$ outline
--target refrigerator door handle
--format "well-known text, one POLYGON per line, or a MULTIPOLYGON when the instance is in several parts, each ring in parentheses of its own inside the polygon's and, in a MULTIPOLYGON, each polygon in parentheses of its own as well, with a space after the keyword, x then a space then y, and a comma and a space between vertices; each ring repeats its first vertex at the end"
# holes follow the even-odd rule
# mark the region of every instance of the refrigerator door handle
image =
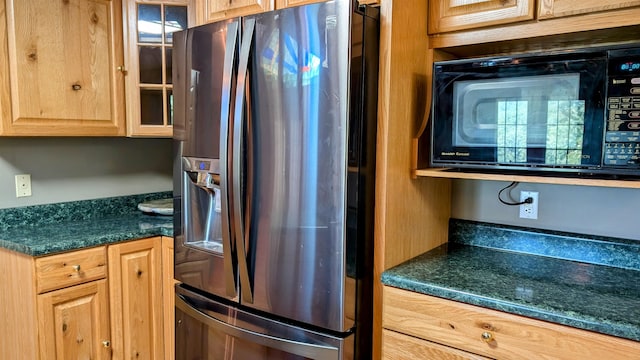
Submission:
POLYGON ((233 167, 232 172, 234 217, 234 222, 236 245, 238 260, 238 267, 240 278, 242 301, 248 303, 253 303, 253 291, 250 283, 247 260, 247 254, 245 246, 245 235, 243 209, 241 205, 241 160, 241 156, 244 121, 245 94, 247 82, 247 73, 249 56, 255 27, 255 19, 250 18, 244 20, 242 32, 242 38, 238 68, 233 131, 233 157, 232 161, 233 167))
POLYGON ((220 126, 220 186, 221 208, 221 220, 223 247, 224 268, 226 293, 230 297, 235 297, 237 294, 233 267, 230 218, 229 202, 229 128, 231 112, 230 107, 233 71, 239 27, 239 22, 235 21, 227 24, 227 32, 225 54, 223 68, 223 77, 221 103, 220 126))
POLYGON ((233 337, 253 343, 311 359, 320 360, 334 360, 339 358, 339 349, 335 347, 300 342, 268 335, 235 326, 212 317, 190 305, 182 296, 175 294, 175 300, 176 308, 211 329, 215 329, 233 337))

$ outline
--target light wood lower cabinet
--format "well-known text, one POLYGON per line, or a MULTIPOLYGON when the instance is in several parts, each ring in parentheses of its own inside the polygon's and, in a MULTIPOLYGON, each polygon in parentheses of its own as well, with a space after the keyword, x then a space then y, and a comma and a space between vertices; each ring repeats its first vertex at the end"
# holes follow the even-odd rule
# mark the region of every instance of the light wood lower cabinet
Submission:
POLYGON ((113 342, 112 350, 114 359, 164 359, 163 320, 163 308, 157 305, 162 303, 162 241, 160 237, 146 239, 114 245, 108 247, 110 294, 110 304, 112 327, 111 331, 113 342))
POLYGON ((428 354, 434 351, 445 351, 444 359, 483 359, 475 355, 496 359, 574 359, 587 360, 616 359, 635 360, 640 359, 640 342, 633 341, 506 313, 386 286, 383 289, 383 352, 386 359, 416 359, 415 354, 428 354), (433 351, 433 344, 442 345, 433 351), (417 349, 408 349, 409 346, 417 346, 417 349))
POLYGON ((0 283, 4 286, 0 296, 0 359, 66 360, 71 359, 173 359, 173 302, 166 301, 173 298, 173 239, 166 237, 154 237, 37 258, 0 248, 0 283))
POLYGON ((383 350, 382 355, 382 359, 428 359, 451 360, 488 360, 489 358, 473 354, 442 345, 406 335, 393 331, 384 329, 382 333, 383 350))
POLYGON ((107 281, 102 279, 50 292, 39 295, 37 300, 39 325, 40 359, 111 359, 109 326, 108 295, 107 281))

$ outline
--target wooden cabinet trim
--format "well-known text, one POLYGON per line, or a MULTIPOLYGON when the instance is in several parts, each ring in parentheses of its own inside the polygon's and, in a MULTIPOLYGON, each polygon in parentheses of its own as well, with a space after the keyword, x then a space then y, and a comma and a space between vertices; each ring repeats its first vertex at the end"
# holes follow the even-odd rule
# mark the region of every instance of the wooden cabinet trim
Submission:
POLYGON ((174 299, 176 279, 174 281, 174 239, 171 237, 162 237, 162 256, 163 298, 163 313, 165 356, 165 360, 173 360, 175 355, 175 297, 174 299))

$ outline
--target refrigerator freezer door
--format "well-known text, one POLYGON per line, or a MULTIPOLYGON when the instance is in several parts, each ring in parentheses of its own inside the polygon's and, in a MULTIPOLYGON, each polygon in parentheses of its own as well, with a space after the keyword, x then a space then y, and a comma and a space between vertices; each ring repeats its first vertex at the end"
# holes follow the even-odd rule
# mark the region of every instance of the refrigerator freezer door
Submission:
POLYGON ((340 332, 349 330, 354 323, 345 317, 346 298, 353 298, 346 286, 347 267, 345 261, 347 144, 350 42, 350 1, 333 1, 251 16, 256 22, 249 69, 247 190, 250 205, 247 248, 253 293, 253 302, 241 300, 244 305, 291 319, 340 332))
POLYGON ((241 360, 302 360, 306 359, 323 360, 331 360, 346 359, 344 352, 350 352, 347 348, 353 345, 352 341, 353 335, 346 338, 336 338, 275 321, 239 310, 209 299, 178 286, 176 290, 176 359, 241 360))

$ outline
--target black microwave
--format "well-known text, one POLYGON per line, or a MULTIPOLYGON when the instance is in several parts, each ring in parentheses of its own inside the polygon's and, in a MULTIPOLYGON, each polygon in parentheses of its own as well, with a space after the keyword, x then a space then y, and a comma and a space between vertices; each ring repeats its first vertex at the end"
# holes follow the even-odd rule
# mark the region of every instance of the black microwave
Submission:
POLYGON ((640 177, 640 45, 636 46, 582 49, 540 54, 529 54, 435 62, 433 72, 433 97, 431 113, 431 133, 430 166, 466 170, 487 170, 539 172, 561 172, 587 176, 606 175, 640 177))

